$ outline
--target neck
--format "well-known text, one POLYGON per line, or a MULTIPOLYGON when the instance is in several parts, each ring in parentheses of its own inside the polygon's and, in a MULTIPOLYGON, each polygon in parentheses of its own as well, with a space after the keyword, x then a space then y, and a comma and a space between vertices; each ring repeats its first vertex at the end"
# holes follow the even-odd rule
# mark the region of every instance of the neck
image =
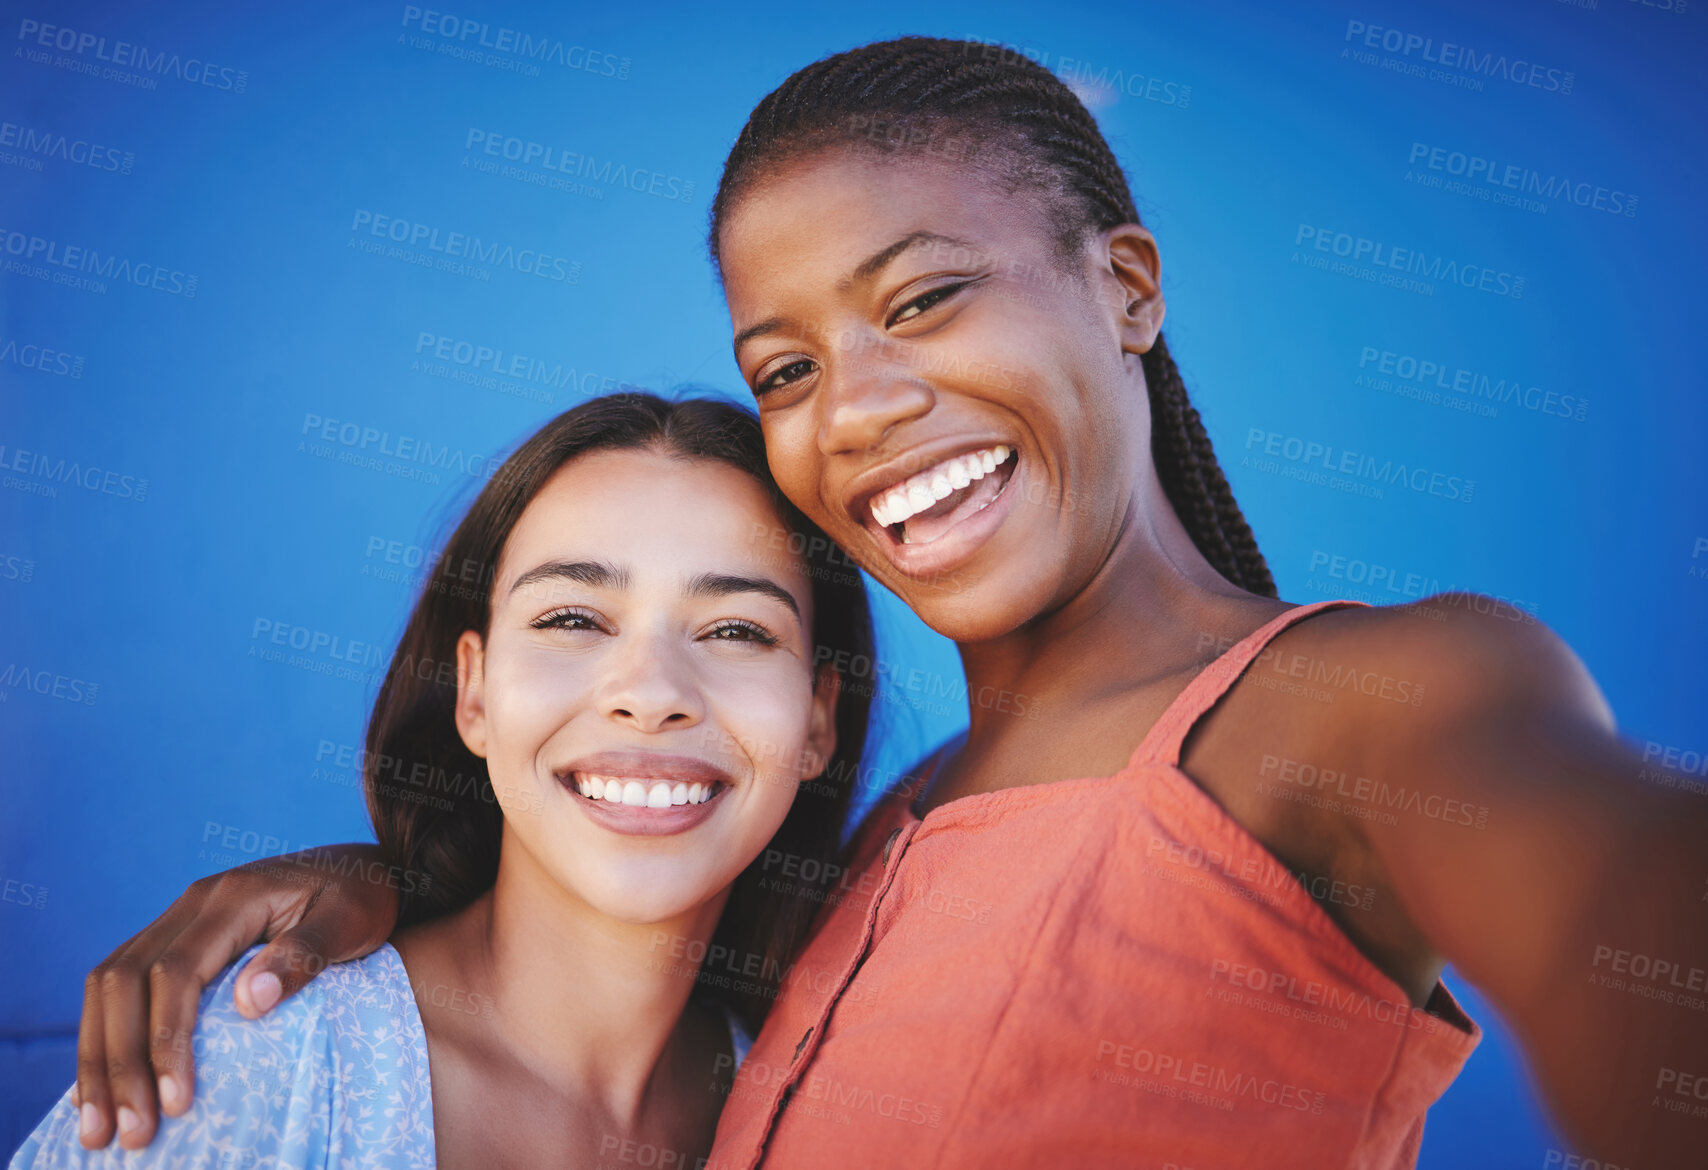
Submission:
POLYGON ((670 1092, 672 1048, 700 965, 680 956, 704 954, 728 895, 728 890, 674 919, 639 925, 610 918, 558 883, 506 830, 496 884, 425 943, 462 988, 490 998, 489 1036, 497 1039, 500 1059, 510 1059, 540 1081, 578 1100, 599 1102, 619 1125, 637 1125, 652 1094, 670 1092))
MULTIPOLYGON (((1046 711, 1070 711, 1171 678, 1213 656, 1218 639, 1246 634, 1279 609, 1280 603, 1246 592, 1226 580, 1204 559, 1179 521, 1148 458, 1108 553, 1083 587, 1065 603, 1004 636, 985 642, 958 644, 970 695, 1006 693, 1025 696, 1046 711)), ((974 702, 970 708, 970 737, 1014 723, 1013 717, 991 705, 974 702)))

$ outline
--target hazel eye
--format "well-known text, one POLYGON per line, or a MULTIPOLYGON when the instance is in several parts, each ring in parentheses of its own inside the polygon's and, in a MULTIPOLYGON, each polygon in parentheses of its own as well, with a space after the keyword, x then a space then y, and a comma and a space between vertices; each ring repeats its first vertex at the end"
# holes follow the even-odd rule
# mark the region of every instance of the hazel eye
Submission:
POLYGON ((964 281, 935 288, 910 301, 891 317, 889 324, 894 325, 918 316, 966 287, 971 281, 964 281))
POLYGON ((739 620, 730 620, 715 627, 704 636, 706 641, 723 642, 745 642, 763 645, 775 645, 778 639, 756 623, 739 620))

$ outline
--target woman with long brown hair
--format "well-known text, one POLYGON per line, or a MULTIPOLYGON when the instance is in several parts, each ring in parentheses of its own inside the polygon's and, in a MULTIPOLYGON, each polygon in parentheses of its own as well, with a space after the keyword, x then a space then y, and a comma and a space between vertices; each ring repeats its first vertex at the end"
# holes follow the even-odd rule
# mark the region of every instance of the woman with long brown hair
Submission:
MULTIPOLYGON (((832 661, 872 653, 862 580, 824 555, 830 543, 778 494, 766 471, 757 420, 733 404, 627 394, 593 400, 550 421, 499 468, 462 519, 419 597, 370 714, 362 771, 382 860, 340 874, 396 889, 403 909, 391 941, 255 1023, 239 1010, 235 965, 212 982, 188 1045, 200 1065, 197 1099, 139 1153, 80 1146, 81 1111, 68 1094, 25 1143, 12 1165, 532 1166, 551 1150, 585 1163, 641 1147, 690 1161, 708 1151, 724 1089, 786 977, 814 903, 768 891, 772 853, 815 856, 836 848, 865 734, 869 696, 842 687, 832 661)), ((320 877, 310 865, 283 880, 320 877)))

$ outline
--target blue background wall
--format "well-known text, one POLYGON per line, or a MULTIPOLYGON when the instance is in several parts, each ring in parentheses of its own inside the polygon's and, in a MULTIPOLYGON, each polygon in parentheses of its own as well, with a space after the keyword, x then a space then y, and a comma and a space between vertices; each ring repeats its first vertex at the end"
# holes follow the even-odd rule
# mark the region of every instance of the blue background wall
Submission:
MULTIPOLYGON (((1021 47, 1079 85, 1118 150, 1163 250, 1171 343, 1286 597, 1394 595, 1367 578, 1477 588, 1515 600, 1561 632, 1589 663, 1634 740, 1699 752, 1708 608, 1708 494, 1700 485, 1706 412, 1699 375, 1708 4, 1630 0, 1395 3, 944 4, 923 15, 812 14, 795 4, 669 13, 657 6, 460 5, 457 16, 562 42, 561 65, 467 47, 402 4, 108 6, 40 1, 4 7, 0 38, 0 736, 5 746, 0 859, 0 1150, 9 1151, 71 1078, 82 974, 199 876, 267 852, 367 834, 348 759, 421 562, 484 469, 545 418, 601 390, 691 382, 743 394, 701 234, 719 164, 752 103, 795 68, 830 51, 909 31, 976 37, 1021 47), (1416 465, 1475 483, 1469 499, 1323 483, 1286 452, 1313 444, 1416 465), (546 275, 496 263, 450 273, 387 254, 379 217, 507 243, 546 275), (482 147, 511 137, 588 157, 592 174, 511 176, 482 147), (265 655, 280 628, 325 646, 283 662, 265 655), (1437 274, 1391 284, 1397 248, 1437 274), (517 355, 542 362, 546 377, 493 373, 517 355), (446 448, 441 466, 378 449, 446 448), (41 24, 77 34, 45 48, 41 24)), ((1557 1148, 1509 1039, 1475 996, 1491 1035, 1430 1119, 1424 1166, 1541 1166, 1557 1148)), ((883 612, 888 657, 923 663, 933 683, 886 698, 883 766, 900 767, 957 725, 954 655, 890 599, 883 612)))

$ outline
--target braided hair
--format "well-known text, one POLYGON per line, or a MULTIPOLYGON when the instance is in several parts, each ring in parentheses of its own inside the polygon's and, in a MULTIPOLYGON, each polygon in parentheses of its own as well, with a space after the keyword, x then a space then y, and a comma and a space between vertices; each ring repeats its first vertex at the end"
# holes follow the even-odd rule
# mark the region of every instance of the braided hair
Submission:
MULTIPOLYGON (((709 245, 714 265, 719 267, 718 233, 725 216, 760 173, 760 163, 774 165, 833 147, 857 146, 886 152, 911 147, 944 156, 978 160, 1017 188, 1026 185, 1044 194, 1064 254, 1090 234, 1140 220, 1125 175, 1092 117, 1074 93, 1049 70, 1013 51, 973 41, 903 37, 838 53, 799 70, 758 103, 727 158, 712 209, 709 245)), ((1254 594, 1276 597, 1274 580, 1216 459, 1210 440, 1160 333, 1142 359, 1151 404, 1153 460, 1168 500, 1199 551, 1228 581, 1254 594)))

